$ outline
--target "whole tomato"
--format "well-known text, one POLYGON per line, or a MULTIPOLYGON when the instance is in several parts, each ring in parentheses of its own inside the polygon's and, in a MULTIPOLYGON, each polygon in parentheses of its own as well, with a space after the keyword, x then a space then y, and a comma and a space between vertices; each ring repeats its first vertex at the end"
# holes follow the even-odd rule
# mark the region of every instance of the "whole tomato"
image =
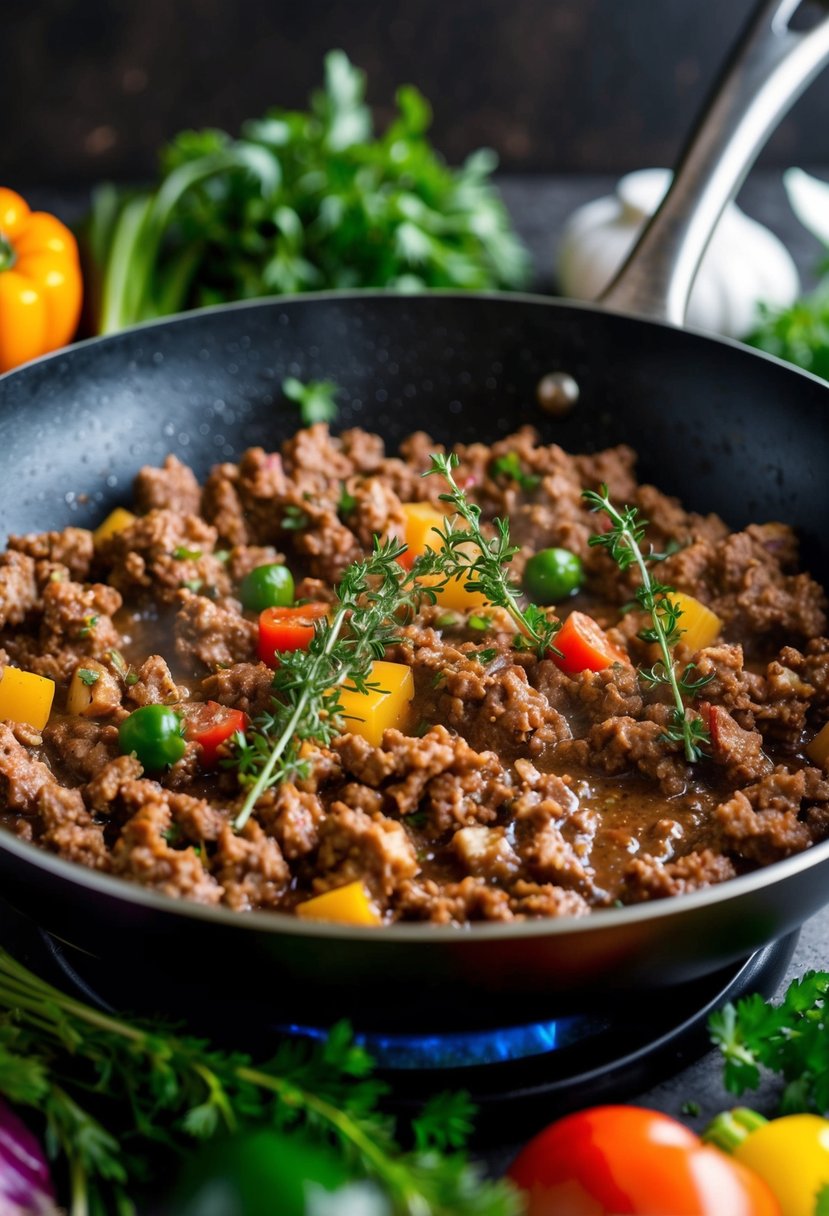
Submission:
POLYGON ((751 1171, 710 1146, 677 1121, 659 1112, 628 1106, 603 1106, 570 1115, 546 1128, 523 1149, 509 1171, 510 1178, 526 1194, 527 1216, 780 1216, 781 1208, 766 1183, 751 1171))

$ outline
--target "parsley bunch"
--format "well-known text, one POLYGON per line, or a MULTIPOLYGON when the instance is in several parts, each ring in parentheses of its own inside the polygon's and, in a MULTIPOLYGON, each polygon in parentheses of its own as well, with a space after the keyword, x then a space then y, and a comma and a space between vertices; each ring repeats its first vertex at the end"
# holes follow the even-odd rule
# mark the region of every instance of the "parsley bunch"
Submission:
POLYGON ((396 1142, 393 1123, 379 1108, 387 1088, 373 1076, 373 1062, 342 1023, 333 1028, 326 1042, 310 1045, 286 1042, 269 1061, 257 1066, 247 1054, 216 1049, 205 1040, 178 1033, 165 1024, 144 1024, 103 1013, 49 986, 0 949, 0 1092, 11 1104, 36 1110, 45 1122, 48 1153, 67 1164, 70 1216, 135 1216, 134 1200, 149 1179, 163 1175, 196 1142, 258 1126, 304 1131, 334 1145, 352 1165, 354 1176, 375 1179, 399 1216, 518 1216, 519 1199, 508 1183, 487 1183, 459 1150, 469 1137, 472 1109, 465 1094, 443 1094, 432 1099, 410 1128, 415 1148, 403 1153, 396 1142), (159 1174, 159 1158, 167 1162, 159 1174))
POLYGON ((695 664, 689 663, 678 673, 670 650, 678 643, 683 631, 678 623, 683 613, 678 603, 670 598, 674 589, 653 578, 647 565, 665 555, 652 554, 648 559, 643 555, 640 543, 644 538, 647 522, 640 517, 637 508, 625 507, 619 510, 610 502, 607 485, 602 485, 599 492, 587 490, 581 494, 593 512, 603 512, 611 520, 611 528, 605 533, 589 537, 589 546, 606 548, 623 573, 635 564, 640 575, 641 582, 635 593, 636 603, 651 616, 652 627, 644 629, 637 635, 643 642, 659 644, 662 660, 648 669, 640 670, 640 675, 649 686, 666 685, 672 692, 674 703, 670 725, 662 732, 665 741, 682 743, 687 761, 691 763, 701 758, 703 747, 710 742, 709 734, 700 717, 689 717, 682 695, 694 696, 711 677, 693 679, 695 664))
POLYGON ((98 331, 106 334, 143 320, 206 304, 327 288, 387 287, 408 291, 434 287, 477 290, 521 287, 528 276, 528 256, 510 225, 504 206, 488 180, 497 160, 491 151, 477 151, 457 170, 449 168, 428 141, 430 106, 417 90, 407 85, 397 93, 398 113, 386 131, 377 137, 365 99, 365 77, 340 50, 326 55, 324 88, 312 96, 308 111, 272 110, 260 119, 246 123, 239 139, 218 130, 184 131, 161 153, 162 175, 154 191, 124 194, 109 186, 97 190, 84 235, 98 331))
POLYGON ((552 642, 561 625, 534 603, 522 608, 517 597, 518 589, 508 576, 507 568, 518 548, 510 543, 509 520, 496 518, 493 522, 496 534, 491 540, 482 533, 479 507, 470 501, 452 476, 460 461, 456 453, 430 455, 431 466, 423 476, 439 475, 450 489, 439 497, 451 506, 466 526, 461 527, 449 517, 442 529, 436 528, 441 546, 438 551, 430 549, 415 562, 414 571, 420 575, 436 573, 442 576, 442 586, 451 579, 460 578, 467 590, 481 592, 490 603, 506 610, 520 631, 515 645, 532 647, 540 659, 557 652, 552 642))

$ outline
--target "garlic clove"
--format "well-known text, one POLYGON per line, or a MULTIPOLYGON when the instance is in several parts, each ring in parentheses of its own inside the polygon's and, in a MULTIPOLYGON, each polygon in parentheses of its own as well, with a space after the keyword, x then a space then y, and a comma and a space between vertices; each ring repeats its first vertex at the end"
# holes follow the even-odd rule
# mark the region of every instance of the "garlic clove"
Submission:
MULTIPOLYGON (((692 291, 687 318, 688 326, 738 337, 747 334, 756 323, 760 301, 774 309, 789 307, 800 291, 799 277, 791 256, 775 235, 731 204, 723 215, 706 252, 692 291)), ((563 294, 580 299, 595 299, 614 277, 650 215, 656 210, 670 184, 671 172, 665 169, 648 169, 625 175, 617 185, 616 194, 590 202, 576 211, 565 224, 559 246, 558 273, 563 294)))

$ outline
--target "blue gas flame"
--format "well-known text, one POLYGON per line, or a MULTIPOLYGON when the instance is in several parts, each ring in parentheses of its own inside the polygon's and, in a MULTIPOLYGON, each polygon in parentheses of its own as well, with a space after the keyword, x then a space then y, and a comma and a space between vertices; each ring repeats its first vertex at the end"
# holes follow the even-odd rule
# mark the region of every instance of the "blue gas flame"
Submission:
MULTIPOLYGON (((369 1031, 355 1033, 355 1041, 371 1053, 380 1068, 406 1070, 465 1068, 519 1060, 547 1054, 563 1046, 596 1033, 601 1027, 591 1019, 567 1017, 517 1026, 465 1032, 443 1032, 432 1034, 389 1034, 369 1031)), ((326 1028, 292 1024, 277 1028, 283 1033, 305 1038, 324 1039, 328 1033, 326 1028)))

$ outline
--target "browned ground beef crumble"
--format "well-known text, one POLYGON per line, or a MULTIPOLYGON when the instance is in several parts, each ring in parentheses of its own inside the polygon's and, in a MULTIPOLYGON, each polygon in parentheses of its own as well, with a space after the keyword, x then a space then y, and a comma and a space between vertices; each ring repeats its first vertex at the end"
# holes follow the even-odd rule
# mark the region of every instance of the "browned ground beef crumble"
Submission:
POLYGON ((650 521, 649 542, 680 547, 661 567, 662 580, 704 601, 725 623, 719 642, 694 656, 708 682, 694 707, 717 722, 710 757, 689 768, 679 747, 660 738, 670 710, 663 690, 645 691, 633 666, 619 664, 597 674, 564 675, 553 662, 513 648, 513 631, 496 610, 487 642, 496 657, 480 662, 481 635, 466 628, 439 629, 440 609, 426 606, 386 658, 412 666, 417 691, 410 735, 389 729, 379 748, 350 733, 314 753, 311 778, 266 792, 241 835, 229 826, 243 799, 233 771, 203 774, 196 743, 166 774, 146 776, 136 758, 119 755, 118 724, 139 705, 212 699, 255 716, 270 705, 272 671, 256 660, 256 622, 235 596, 249 569, 285 557, 298 580, 297 598, 326 599, 342 571, 380 534, 401 533, 403 502, 438 496, 440 483, 420 476, 436 446, 426 434, 413 434, 391 458, 378 437, 355 429, 334 438, 321 424, 296 433, 276 454, 257 449, 213 469, 202 489, 193 473, 173 456, 135 478, 136 522, 95 549, 89 532, 78 528, 12 538, 0 561, 0 659, 57 681, 56 709, 41 736, 30 727, 0 723, 0 821, 6 829, 70 860, 177 897, 238 909, 292 909, 300 900, 360 878, 387 920, 457 922, 584 914, 594 908, 679 895, 807 848, 829 835, 829 777, 804 759, 802 747, 829 717, 829 645, 824 592, 797 564, 797 540, 786 525, 766 522, 733 534, 717 516, 699 516, 634 477, 634 452, 625 447, 574 457, 525 429, 491 446, 458 447, 460 480, 488 518, 507 514, 517 544, 516 575, 534 550, 559 545, 580 555, 588 577, 584 591, 568 604, 592 613, 637 664, 656 658, 636 636, 643 619, 619 612, 634 590, 634 571, 622 576, 604 549, 587 546, 598 520, 582 503, 581 490, 606 482, 616 502, 637 505, 650 521), (110 673, 97 686, 99 717, 66 714, 66 687, 77 666, 98 659, 110 673), (528 491, 489 476, 492 459, 511 451, 541 480, 528 491), (116 647, 138 677, 127 685, 110 657, 116 647), (286 528, 287 507, 302 511, 303 528, 286 528))

